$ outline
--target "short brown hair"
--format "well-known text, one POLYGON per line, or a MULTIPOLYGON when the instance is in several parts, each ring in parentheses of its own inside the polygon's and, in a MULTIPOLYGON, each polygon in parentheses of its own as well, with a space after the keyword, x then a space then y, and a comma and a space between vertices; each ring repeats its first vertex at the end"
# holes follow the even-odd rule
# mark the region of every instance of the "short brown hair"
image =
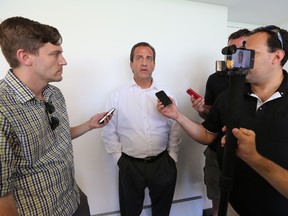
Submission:
POLYGON ((244 36, 248 36, 250 34, 250 30, 249 30, 245 28, 246 29, 241 29, 237 31, 232 33, 228 38, 228 41, 231 40, 237 39, 244 36))
POLYGON ((50 42, 54 45, 60 45, 62 42, 62 38, 60 34, 57 29, 51 26, 40 23, 26 18, 20 17, 12 17, 3 21, 0 25, 0 44, 2 52, 5 57, 11 68, 15 68, 19 66, 19 62, 16 55, 18 49, 22 49, 29 52, 33 54, 38 54, 39 49, 46 43, 50 42))

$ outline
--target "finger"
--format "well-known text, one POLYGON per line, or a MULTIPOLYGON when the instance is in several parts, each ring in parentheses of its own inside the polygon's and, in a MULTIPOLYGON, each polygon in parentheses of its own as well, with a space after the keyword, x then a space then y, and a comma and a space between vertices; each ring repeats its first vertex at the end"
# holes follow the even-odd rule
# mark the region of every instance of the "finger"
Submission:
POLYGON ((238 129, 245 135, 252 136, 255 134, 252 130, 250 130, 243 128, 238 129))
POLYGON ((224 147, 226 143, 226 135, 224 135, 221 139, 221 147, 224 147))
POLYGON ((241 136, 241 131, 237 128, 233 128, 232 131, 233 135, 237 138, 240 138, 241 136))

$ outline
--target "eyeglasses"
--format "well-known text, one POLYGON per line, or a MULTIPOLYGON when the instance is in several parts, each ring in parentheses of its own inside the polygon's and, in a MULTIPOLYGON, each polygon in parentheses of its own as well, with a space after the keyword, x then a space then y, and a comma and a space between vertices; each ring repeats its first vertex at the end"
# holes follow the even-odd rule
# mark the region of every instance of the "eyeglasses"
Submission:
POLYGON ((282 50, 284 49, 282 35, 281 37, 280 29, 277 27, 273 25, 269 25, 269 26, 264 27, 264 29, 271 31, 275 33, 276 33, 277 36, 279 41, 280 41, 281 46, 282 50))
POLYGON ((50 102, 46 102, 44 103, 45 105, 45 110, 48 116, 50 126, 52 130, 55 130, 59 125, 59 119, 56 117, 50 115, 55 112, 55 108, 53 104, 50 102))

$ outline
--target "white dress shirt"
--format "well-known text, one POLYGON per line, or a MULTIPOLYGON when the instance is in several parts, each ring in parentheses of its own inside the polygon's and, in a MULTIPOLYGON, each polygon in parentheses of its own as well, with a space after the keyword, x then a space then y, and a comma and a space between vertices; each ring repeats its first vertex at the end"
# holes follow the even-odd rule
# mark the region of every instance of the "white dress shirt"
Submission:
POLYGON ((144 158, 150 156, 155 156, 167 149, 171 157, 177 162, 177 154, 181 140, 180 136, 181 132, 181 126, 173 120, 166 117, 159 113, 156 106, 157 104, 157 98, 154 94, 160 90, 164 90, 168 96, 172 97, 170 93, 166 89, 162 89, 153 81, 152 85, 147 89, 143 89, 136 84, 134 80, 133 81, 115 90, 108 101, 106 107, 108 111, 111 108, 116 108, 112 118, 102 131, 102 138, 107 152, 113 156, 115 163, 117 163, 123 152, 128 155, 137 158, 144 158))

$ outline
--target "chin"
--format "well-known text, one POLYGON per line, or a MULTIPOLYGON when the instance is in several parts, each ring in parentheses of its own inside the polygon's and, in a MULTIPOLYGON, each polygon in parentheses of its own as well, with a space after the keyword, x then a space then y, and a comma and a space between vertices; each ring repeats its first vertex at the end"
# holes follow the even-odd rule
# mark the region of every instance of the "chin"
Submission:
POLYGON ((53 78, 52 82, 58 82, 62 81, 63 78, 62 77, 58 77, 54 79, 53 78))

